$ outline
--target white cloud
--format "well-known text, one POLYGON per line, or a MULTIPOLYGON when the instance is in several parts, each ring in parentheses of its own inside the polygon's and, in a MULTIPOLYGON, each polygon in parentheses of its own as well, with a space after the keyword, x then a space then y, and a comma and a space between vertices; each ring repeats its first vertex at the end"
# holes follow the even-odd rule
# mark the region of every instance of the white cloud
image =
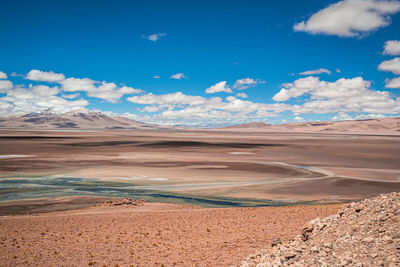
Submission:
POLYGON ((249 96, 245 93, 242 92, 238 93, 235 95, 238 97, 244 98, 247 98, 249 96))
POLYGON ((41 82, 55 82, 61 86, 50 87, 42 84, 25 86, 19 85, 14 86, 12 82, 7 80, 0 80, 0 93, 5 93, 6 95, 0 98, 0 114, 5 115, 20 113, 26 113, 34 111, 40 111, 49 108, 53 108, 60 111, 65 112, 73 110, 83 109, 90 103, 85 99, 75 99, 80 96, 80 92, 86 92, 87 96, 106 100, 112 103, 117 103, 123 95, 143 93, 143 90, 125 86, 120 86, 114 83, 102 82, 96 81, 86 78, 65 78, 64 74, 59 74, 52 72, 46 72, 33 69, 24 78, 41 82), (65 94, 65 92, 78 92, 71 94, 65 94))
POLYGON ((341 73, 341 69, 337 68, 336 69, 336 73, 341 73))
POLYGON ((68 99, 74 99, 80 96, 80 93, 76 93, 74 94, 63 94, 62 97, 68 99))
POLYGON ((400 55, 400 41, 398 40, 391 40, 386 42, 385 43, 384 48, 384 52, 383 53, 387 55, 400 55))
POLYGON ((396 78, 395 78, 387 81, 385 87, 388 88, 400 88, 400 77, 396 78))
POLYGON ((84 99, 80 99, 72 101, 63 98, 56 95, 59 91, 59 87, 50 87, 43 85, 37 85, 35 86, 30 86, 26 88, 22 86, 16 86, 6 92, 6 96, 0 98, 0 115, 23 114, 33 112, 42 111, 49 108, 53 108, 61 112, 66 112, 74 110, 83 110, 90 103, 84 99))
POLYGON ((332 116, 332 120, 337 121, 352 120, 354 119, 351 116, 344 112, 338 112, 333 118, 332 116))
POLYGON ((26 78, 27 79, 35 81, 55 82, 57 82, 61 81, 65 79, 65 75, 63 74, 54 73, 53 71, 46 72, 35 69, 34 69, 27 73, 26 78))
POLYGON ((160 79, 160 76, 158 75, 153 76, 154 79, 160 79))
POLYGON ((10 75, 10 76, 15 77, 25 77, 25 75, 23 74, 19 74, 15 72, 12 72, 10 75))
POLYGON ((154 34, 146 35, 142 35, 142 37, 154 42, 157 41, 162 37, 166 36, 166 33, 152 33, 154 34))
POLYGON ((213 85, 205 90, 206 95, 207 94, 211 94, 219 92, 223 92, 230 93, 233 91, 228 87, 227 87, 226 83, 227 83, 226 81, 222 81, 218 83, 214 85, 213 85))
POLYGON ((151 93, 139 96, 128 97, 127 100, 133 103, 151 105, 159 105, 164 107, 178 105, 198 105, 206 103, 206 99, 200 96, 194 96, 186 95, 180 92, 175 93, 160 95, 156 95, 151 93))
POLYGON ((319 69, 306 71, 299 74, 302 75, 316 75, 324 73, 329 74, 331 74, 331 70, 330 72, 329 70, 322 68, 319 69))
POLYGON ((383 62, 379 64, 378 69, 382 71, 387 71, 391 72, 395 74, 400 74, 400 58, 398 57, 395 58, 391 60, 383 61, 383 62))
POLYGON ((152 113, 157 112, 161 109, 160 108, 156 106, 147 106, 145 107, 140 111, 144 112, 148 112, 152 113))
POLYGON ((127 98, 128 101, 146 106, 140 110, 146 112, 158 112, 157 114, 147 115, 139 117, 130 114, 131 118, 146 122, 166 124, 183 124, 192 125, 221 123, 237 123, 246 122, 253 119, 262 119, 277 116, 277 113, 288 109, 289 105, 283 104, 272 104, 256 103, 239 99, 233 96, 229 96, 224 100, 219 97, 205 98, 200 96, 186 95, 180 92, 162 95, 149 94, 138 96, 134 96, 127 98))
POLYGON ((400 98, 395 99, 390 96, 389 92, 385 91, 370 90, 371 82, 365 81, 362 77, 358 77, 350 79, 341 78, 334 82, 319 81, 319 78, 310 76, 311 77, 302 78, 290 83, 284 84, 284 88, 272 98, 276 101, 284 101, 304 95, 305 99, 303 105, 291 105, 290 110, 297 114, 308 113, 323 114, 339 112, 343 112, 389 114, 396 114, 400 113, 400 98))
POLYGON ((237 100, 237 98, 233 96, 229 96, 225 98, 226 101, 231 102, 237 100))
POLYGON ((2 93, 6 91, 11 89, 13 87, 13 83, 11 81, 7 80, 0 80, 0 93, 2 93))
POLYGON ((187 77, 182 73, 178 73, 171 75, 170 78, 180 80, 180 79, 184 79, 184 78, 186 79, 187 77))
POLYGON ((86 78, 68 78, 60 82, 64 91, 71 92, 85 91, 89 97, 95 97, 101 99, 107 100, 109 102, 113 103, 117 103, 123 95, 128 94, 136 94, 144 92, 140 89, 136 89, 131 87, 124 86, 119 88, 115 83, 108 83, 104 81, 102 82, 96 81, 86 78))
POLYGON ((373 114, 360 114, 355 117, 355 119, 359 120, 366 119, 376 119, 385 118, 386 116, 382 114, 375 114, 371 113, 373 114))
POLYGON ((7 74, 1 71, 0 72, 0 79, 7 79, 8 78, 7 74))
POLYGON ((311 76, 307 77, 296 80, 294 83, 289 83, 282 85, 286 88, 282 88, 280 92, 276 94, 273 98, 273 100, 278 101, 285 101, 291 98, 294 98, 302 95, 312 90, 318 86, 320 82, 319 78, 311 76))
POLYGON ((306 121, 303 119, 305 118, 299 117, 301 116, 297 116, 293 118, 295 119, 294 120, 298 122, 306 121))
POLYGON ((294 25, 293 29, 296 31, 301 31, 313 34, 319 34, 336 35, 342 37, 354 37, 372 31, 390 24, 390 15, 394 14, 400 11, 400 1, 376 0, 344 0, 330 5, 314 14, 306 21, 303 21, 294 25))
POLYGON ((46 97, 56 95, 59 93, 59 88, 57 87, 51 87, 44 85, 38 85, 34 86, 30 85, 29 87, 33 93, 39 96, 46 97))
POLYGON ((95 89, 94 83, 96 82, 96 81, 86 78, 68 78, 60 82, 64 91, 72 92, 81 91, 90 91, 95 89))
POLYGON ((246 89, 250 87, 256 86, 257 84, 261 84, 265 83, 265 81, 249 78, 242 78, 244 79, 240 79, 236 80, 233 86, 234 89, 242 90, 246 89))

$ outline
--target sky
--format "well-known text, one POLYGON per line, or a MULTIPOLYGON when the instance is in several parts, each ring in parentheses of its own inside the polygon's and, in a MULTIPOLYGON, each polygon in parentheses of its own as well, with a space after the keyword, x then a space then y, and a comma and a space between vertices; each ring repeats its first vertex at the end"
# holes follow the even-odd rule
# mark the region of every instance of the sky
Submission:
POLYGON ((198 126, 234 124, 257 121, 275 124, 300 121, 363 119, 400 116, 400 0, 360 0, 324 1, 318 0, 244 1, 126 1, 92 1, 88 0, 26 1, 15 0, 1 2, 0 67, 0 116, 29 113, 52 108, 62 113, 79 110, 94 110, 113 116, 122 116, 149 123, 198 126))

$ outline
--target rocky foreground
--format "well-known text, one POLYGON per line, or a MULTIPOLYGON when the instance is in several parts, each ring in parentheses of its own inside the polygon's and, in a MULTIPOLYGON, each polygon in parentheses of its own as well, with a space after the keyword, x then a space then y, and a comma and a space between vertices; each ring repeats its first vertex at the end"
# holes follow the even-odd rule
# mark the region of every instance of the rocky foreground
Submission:
POLYGON ((283 246, 278 238, 271 243, 271 248, 246 258, 239 266, 244 267, 259 266, 386 266, 391 267, 400 266, 400 193, 390 193, 356 203, 352 203, 344 207, 336 214, 321 219, 317 218, 309 222, 303 229, 300 235, 283 246))
POLYGON ((143 206, 146 201, 142 199, 137 199, 127 198, 123 198, 125 199, 120 199, 112 200, 100 203, 95 206, 103 207, 122 206, 143 206))

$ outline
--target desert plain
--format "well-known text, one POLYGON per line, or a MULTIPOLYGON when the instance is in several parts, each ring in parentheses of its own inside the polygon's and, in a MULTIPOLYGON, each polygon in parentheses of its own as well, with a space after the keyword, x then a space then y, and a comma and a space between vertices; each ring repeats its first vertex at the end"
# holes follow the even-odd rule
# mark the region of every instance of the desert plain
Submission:
POLYGON ((80 266, 90 265, 99 266, 228 266, 238 263, 248 255, 269 245, 273 239, 279 237, 284 241, 294 237, 305 222, 316 217, 323 217, 336 212, 342 203, 400 190, 400 135, 242 131, 235 129, 211 130, 165 129, 117 130, 66 130, 62 131, 36 130, 1 130, 0 135, 0 245, 1 249, 0 264, 7 266, 57 265, 80 266), (135 207, 97 207, 96 203, 125 197, 147 200, 144 205, 135 207))

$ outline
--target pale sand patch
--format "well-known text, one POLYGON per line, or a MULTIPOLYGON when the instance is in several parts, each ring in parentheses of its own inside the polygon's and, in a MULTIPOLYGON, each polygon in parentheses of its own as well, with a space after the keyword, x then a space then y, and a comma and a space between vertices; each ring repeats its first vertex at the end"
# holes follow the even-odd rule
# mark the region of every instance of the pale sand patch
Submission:
POLYGON ((254 154, 256 153, 250 152, 230 152, 227 154, 238 155, 249 155, 254 154))
POLYGON ((139 180, 143 180, 147 177, 145 176, 133 176, 131 177, 113 177, 109 180, 113 179, 112 180, 116 179, 117 180, 133 180, 137 181, 139 180))
POLYGON ((156 177, 154 178, 149 178, 146 180, 155 181, 164 181, 168 180, 168 178, 156 177))
POLYGON ((8 155, 0 155, 0 159, 16 158, 24 158, 31 157, 35 157, 35 155, 20 155, 10 154, 8 155))

